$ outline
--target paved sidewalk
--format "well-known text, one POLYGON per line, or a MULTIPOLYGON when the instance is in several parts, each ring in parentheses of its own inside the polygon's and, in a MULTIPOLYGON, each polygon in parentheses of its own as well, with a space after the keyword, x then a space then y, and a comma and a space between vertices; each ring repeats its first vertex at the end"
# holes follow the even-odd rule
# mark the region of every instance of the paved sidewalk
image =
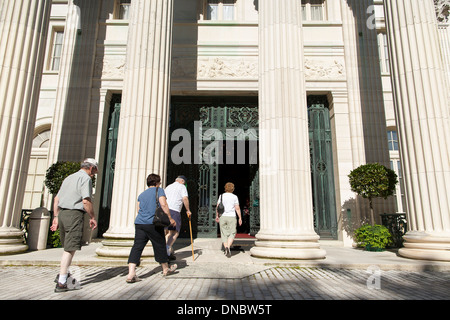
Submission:
POLYGON ((399 257, 395 252, 368 252, 324 242, 320 246, 327 251, 327 259, 300 261, 274 260, 258 259, 250 256, 249 251, 254 242, 236 239, 237 250, 232 251, 232 258, 227 258, 220 252, 220 240, 212 239, 195 239, 193 260, 191 244, 183 239, 178 239, 176 252, 178 268, 178 272, 170 277, 163 277, 159 265, 151 258, 144 259, 137 272, 143 281, 133 284, 126 284, 127 267, 126 260, 101 259, 94 252, 102 243, 92 243, 76 253, 71 272, 81 283, 82 289, 63 293, 54 293, 54 280, 57 273, 62 249, 53 249, 8 256, 0 256, 0 300, 157 300, 200 301, 213 300, 217 301, 230 300, 236 301, 257 300, 439 300, 450 300, 450 263, 412 260, 399 257))

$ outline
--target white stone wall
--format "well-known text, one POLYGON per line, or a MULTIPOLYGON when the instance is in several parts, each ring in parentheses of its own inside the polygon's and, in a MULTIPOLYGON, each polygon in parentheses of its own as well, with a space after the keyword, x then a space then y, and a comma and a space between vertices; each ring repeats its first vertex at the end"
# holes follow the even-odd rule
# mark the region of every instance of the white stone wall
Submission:
MULTIPOLYGON (((351 170, 367 161, 367 152, 371 147, 366 145, 361 110, 361 67, 358 61, 358 26, 347 0, 327 0, 326 11, 327 21, 304 21, 304 68, 307 92, 329 95, 334 141, 335 178, 338 216, 342 218, 355 195, 350 189, 347 176, 351 170)), ((258 13, 254 0, 236 0, 236 21, 229 22, 205 21, 201 0, 174 0, 174 30, 173 37, 171 95, 258 95, 258 13)), ((128 21, 114 19, 114 0, 102 0, 97 29, 90 96, 88 109, 93 122, 86 133, 85 154, 98 158, 102 162, 110 100, 113 93, 119 93, 123 90, 128 37, 128 21)), ((37 118, 39 124, 55 124, 56 106, 65 104, 58 100, 57 93, 62 84, 60 72, 49 71, 44 68, 37 118)), ((391 84, 389 74, 382 74, 380 80, 387 127, 396 127, 391 84)), ((70 1, 53 1, 49 30, 65 27, 70 1)), ((373 11, 367 12, 367 22, 373 22, 377 30, 385 31, 383 1, 375 0, 373 11)), ((448 25, 446 30, 441 29, 443 52, 449 66, 448 25)), ((362 202, 356 205, 351 204, 352 212, 360 218, 366 204, 362 202)), ((52 144, 49 164, 56 159, 54 155, 58 145, 52 144)), ((351 242, 345 232, 339 237, 347 243, 351 242)), ((49 35, 46 61, 52 42, 49 35)), ((99 182, 96 188, 102 188, 99 182)))

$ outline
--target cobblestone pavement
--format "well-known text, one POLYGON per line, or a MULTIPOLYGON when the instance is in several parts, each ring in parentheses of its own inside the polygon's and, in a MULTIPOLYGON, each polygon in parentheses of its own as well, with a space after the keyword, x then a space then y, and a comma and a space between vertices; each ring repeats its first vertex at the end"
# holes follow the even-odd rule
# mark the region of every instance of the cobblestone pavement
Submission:
POLYGON ((127 267, 113 267, 97 266, 71 267, 71 272, 81 283, 81 289, 63 293, 54 293, 54 280, 59 268, 52 266, 33 267, 21 266, 2 266, 0 270, 0 300, 220 300, 232 300, 236 301, 251 300, 446 300, 450 299, 450 272, 425 271, 421 272, 401 271, 384 271, 372 267, 367 270, 356 270, 313 267, 272 267, 247 276, 227 279, 213 278, 204 278, 197 276, 183 276, 183 270, 173 276, 162 277, 160 267, 148 266, 140 267, 137 272, 142 281, 134 284, 126 284, 127 267))

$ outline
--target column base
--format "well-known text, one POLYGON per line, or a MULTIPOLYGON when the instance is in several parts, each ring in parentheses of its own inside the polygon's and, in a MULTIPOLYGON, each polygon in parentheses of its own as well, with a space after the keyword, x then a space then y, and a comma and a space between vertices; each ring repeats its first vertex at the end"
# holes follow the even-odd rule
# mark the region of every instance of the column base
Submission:
MULTIPOLYGON (((134 243, 134 234, 110 234, 106 233, 102 236, 106 239, 102 241, 102 246, 96 250, 96 254, 101 257, 114 258, 128 259, 131 249, 134 243)), ((150 240, 142 253, 142 257, 153 257, 154 255, 153 249, 150 240)))
POLYGON ((446 261, 450 262, 450 234, 445 232, 439 233, 433 233, 414 231, 409 232, 403 237, 405 241, 403 244, 404 248, 399 249, 399 255, 403 257, 422 260, 441 261, 446 261))
POLYGON ((24 243, 23 232, 16 228, 0 228, 0 255, 6 255, 22 253, 28 251, 28 246, 24 243))
POLYGON ((326 255, 326 251, 320 248, 320 245, 318 241, 320 237, 314 233, 299 235, 301 234, 277 234, 261 233, 261 232, 256 235, 257 240, 254 247, 250 251, 252 256, 260 258, 283 259, 303 260, 318 259, 324 259, 326 255))

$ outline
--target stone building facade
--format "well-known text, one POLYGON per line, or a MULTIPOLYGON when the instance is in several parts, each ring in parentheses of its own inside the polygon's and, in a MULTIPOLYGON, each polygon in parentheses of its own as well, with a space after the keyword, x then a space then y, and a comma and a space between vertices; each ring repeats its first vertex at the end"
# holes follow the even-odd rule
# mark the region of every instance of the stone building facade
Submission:
POLYGON ((351 191, 348 179, 349 172, 362 164, 377 162, 395 170, 400 180, 395 197, 375 202, 376 223, 382 213, 407 212, 408 229, 400 255, 412 258, 450 261, 450 198, 445 181, 449 181, 449 99, 450 49, 448 1, 350 0, 53 0, 0 1, 0 89, 1 109, 0 254, 18 253, 26 250, 19 225, 21 210, 44 206, 51 209, 52 196, 42 187, 46 168, 58 161, 80 161, 86 157, 95 157, 100 164, 94 199, 99 223, 98 237, 104 238, 97 255, 116 257, 127 256, 133 240, 137 195, 145 189, 145 178, 150 173, 161 174, 165 186, 179 174, 187 175, 195 237, 217 237, 213 206, 225 182, 233 181, 242 206, 247 203, 251 213, 249 231, 257 240, 251 252, 256 257, 300 259, 320 259, 327 256, 318 239, 335 241, 350 247, 354 229, 369 220, 368 203, 351 191))

